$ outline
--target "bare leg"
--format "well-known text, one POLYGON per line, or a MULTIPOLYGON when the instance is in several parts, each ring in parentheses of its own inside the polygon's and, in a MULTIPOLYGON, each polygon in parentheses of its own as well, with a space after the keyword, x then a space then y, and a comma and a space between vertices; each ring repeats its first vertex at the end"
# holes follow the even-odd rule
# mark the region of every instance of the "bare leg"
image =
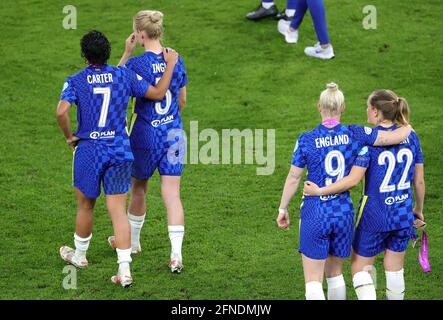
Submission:
POLYGON ((306 289, 306 300, 325 300, 325 298, 322 286, 323 279, 323 275, 325 270, 325 264, 326 260, 318 260, 309 258, 302 254, 302 260, 303 264, 304 274, 306 289))
POLYGON ((82 238, 86 238, 90 236, 92 232, 93 226, 93 210, 97 199, 93 199, 87 198, 78 188, 74 188, 76 196, 77 202, 77 208, 76 229, 75 231, 78 236, 82 238))
POLYGON ((183 267, 182 260, 182 244, 184 236, 184 212, 180 196, 180 176, 161 176, 161 190, 163 199, 166 207, 168 220, 168 230, 171 246, 170 264, 169 265, 172 272, 181 272, 183 267))
POLYGON ((167 211, 168 225, 184 225, 184 212, 180 196, 180 176, 161 176, 161 191, 162 195, 167 211))
POLYGON ((148 180, 139 180, 132 177, 132 184, 131 195, 130 199, 129 212, 133 215, 138 216, 143 216, 146 212, 146 196, 148 188, 148 180))
POLYGON ((114 231, 116 248, 121 249, 126 249, 131 248, 131 244, 130 227, 127 216, 125 211, 127 194, 119 194, 115 195, 106 195, 106 203, 108 210, 110 216, 112 221, 114 231))

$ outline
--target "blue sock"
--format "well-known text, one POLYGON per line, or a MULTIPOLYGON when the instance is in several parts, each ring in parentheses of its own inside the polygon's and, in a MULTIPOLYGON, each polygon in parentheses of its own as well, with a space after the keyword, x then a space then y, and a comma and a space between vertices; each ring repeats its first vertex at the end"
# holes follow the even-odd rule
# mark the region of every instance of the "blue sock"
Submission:
POLYGON ((286 9, 295 10, 296 8, 296 2, 298 1, 294 0, 287 0, 287 2, 286 9))
POLYGON ((308 7, 313 20, 318 39, 321 45, 329 44, 329 39, 327 27, 326 16, 323 0, 307 0, 308 7))
POLYGON ((302 22, 308 8, 312 17, 317 35, 320 45, 329 44, 329 39, 327 27, 326 16, 323 0, 295 0, 295 6, 296 12, 294 16, 291 21, 291 28, 298 29, 302 22))
POLYGON ((290 27, 296 30, 297 30, 302 22, 308 8, 307 1, 308 0, 294 0, 295 4, 295 8, 296 12, 291 21, 290 27))

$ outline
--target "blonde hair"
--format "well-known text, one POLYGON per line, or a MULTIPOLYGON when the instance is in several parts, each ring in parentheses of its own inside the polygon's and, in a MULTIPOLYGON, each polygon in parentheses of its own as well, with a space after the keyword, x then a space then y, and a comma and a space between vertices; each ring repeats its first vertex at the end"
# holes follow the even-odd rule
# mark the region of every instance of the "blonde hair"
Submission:
POLYGON ((368 103, 371 107, 376 109, 382 112, 383 118, 386 120, 392 121, 394 124, 402 126, 404 125, 408 125, 409 119, 409 107, 406 99, 397 96, 393 91, 389 90, 375 90, 368 98, 368 103))
POLYGON ((133 19, 134 29, 138 31, 144 31, 148 37, 153 40, 161 39, 163 32, 163 13, 159 11, 151 10, 142 10, 135 15, 133 19))
POLYGON ((326 89, 320 94, 319 103, 319 107, 325 111, 331 112, 329 113, 333 114, 342 113, 345 107, 345 101, 343 92, 339 89, 337 83, 330 83, 326 85, 326 89))

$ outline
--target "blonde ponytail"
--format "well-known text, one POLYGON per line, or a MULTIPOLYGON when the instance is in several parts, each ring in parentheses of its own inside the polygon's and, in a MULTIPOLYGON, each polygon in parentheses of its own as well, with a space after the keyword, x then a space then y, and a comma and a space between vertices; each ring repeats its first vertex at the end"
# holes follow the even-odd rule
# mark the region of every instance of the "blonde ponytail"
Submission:
POLYGON ((133 19, 134 29, 138 31, 144 31, 147 37, 153 40, 161 39, 163 34, 163 13, 159 11, 151 10, 142 10, 135 15, 133 19))
POLYGON ((319 104, 320 108, 332 114, 341 114, 345 107, 345 101, 343 92, 341 91, 336 83, 328 83, 325 90, 320 94, 319 104))

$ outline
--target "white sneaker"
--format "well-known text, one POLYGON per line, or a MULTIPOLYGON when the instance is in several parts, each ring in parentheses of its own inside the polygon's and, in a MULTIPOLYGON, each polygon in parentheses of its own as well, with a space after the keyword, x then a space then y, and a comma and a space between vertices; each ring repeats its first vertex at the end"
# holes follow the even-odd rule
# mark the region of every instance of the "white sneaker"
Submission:
POLYGON ((75 249, 73 249, 67 246, 62 246, 59 251, 62 259, 70 264, 74 265, 76 267, 81 268, 85 268, 88 266, 88 262, 86 258, 80 259, 75 255, 75 249))
POLYGON ((119 273, 116 275, 111 277, 111 282, 116 283, 114 284, 119 284, 123 287, 129 287, 132 285, 133 281, 132 277, 131 277, 130 273, 122 275, 119 273))
POLYGON ((280 19, 278 22, 278 31, 285 37, 285 41, 290 44, 294 44, 298 42, 298 30, 296 31, 290 31, 290 21, 287 21, 283 19, 280 19))
POLYGON ((335 57, 332 45, 330 45, 326 48, 322 48, 319 43, 318 43, 311 47, 306 47, 304 51, 306 55, 317 58, 326 60, 331 59, 335 57))
MULTIPOLYGON (((139 244, 131 244, 131 249, 132 247, 131 254, 137 254, 141 252, 141 245, 139 244)), ((115 240, 115 236, 111 236, 109 237, 108 238, 108 243, 112 249, 116 250, 115 240)))
POLYGON ((169 267, 172 273, 181 273, 183 269, 183 264, 181 259, 171 259, 169 263, 169 267))

